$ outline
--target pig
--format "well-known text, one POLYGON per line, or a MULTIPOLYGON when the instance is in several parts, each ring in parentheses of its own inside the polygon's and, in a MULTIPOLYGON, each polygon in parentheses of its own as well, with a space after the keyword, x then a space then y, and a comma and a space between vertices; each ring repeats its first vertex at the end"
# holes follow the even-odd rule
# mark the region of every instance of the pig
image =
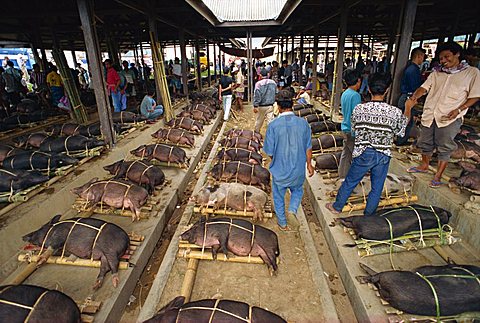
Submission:
POLYGON ((309 104, 303 104, 297 103, 295 104, 294 104, 292 108, 294 110, 292 111, 297 111, 308 108, 313 108, 313 105, 309 104))
POLYGON ((480 267, 469 265, 424 266, 408 271, 388 271, 377 273, 361 263, 362 268, 367 272, 368 276, 360 276, 356 278, 362 283, 371 283, 377 287, 381 298, 388 302, 391 306, 401 311, 415 315, 436 316, 453 316, 468 312, 480 312, 480 285, 478 281, 480 274, 480 267), (437 314, 437 304, 439 308, 437 314))
POLYGON ((263 158, 259 153, 249 150, 241 148, 222 148, 217 154, 216 158, 223 161, 240 161, 247 162, 253 164, 262 164, 263 158))
POLYGON ((294 111, 294 114, 299 117, 304 117, 310 114, 315 114, 320 113, 322 112, 318 110, 313 108, 305 108, 300 110, 294 111))
POLYGON ((318 155, 315 159, 316 164, 315 166, 316 170, 320 171, 321 170, 337 170, 339 166, 340 158, 342 153, 343 152, 339 151, 338 152, 330 153, 325 153, 318 155))
POLYGON ((178 296, 158 312, 155 316, 143 323, 185 323, 189 322, 204 323, 244 322, 257 323, 286 323, 286 321, 276 314, 264 309, 241 302, 232 300, 226 300, 206 299, 185 303, 185 297, 178 296), (213 314, 213 308, 220 309, 213 314), (238 317, 242 318, 241 321, 238 317))
POLYGON ((100 180, 99 182, 98 178, 94 178, 85 184, 79 187, 72 189, 72 192, 87 201, 87 207, 92 206, 99 202, 104 203, 109 206, 116 208, 126 208, 131 210, 132 214, 132 222, 136 220, 140 220, 141 208, 146 202, 149 195, 147 190, 142 187, 120 179, 100 180))
POLYGON ((200 246, 211 247, 213 259, 215 259, 219 250, 226 255, 229 251, 238 256, 258 256, 262 259, 272 272, 276 272, 278 268, 277 263, 277 258, 280 254, 277 235, 273 231, 245 220, 228 218, 218 218, 206 220, 203 217, 189 229, 181 234, 181 239, 200 246))
POLYGON ((474 143, 467 141, 456 141, 457 145, 457 149, 451 154, 451 158, 454 159, 460 159, 469 158, 473 160, 478 163, 479 161, 480 163, 480 146, 479 146, 474 143))
POLYGON ((177 118, 186 117, 188 117, 205 125, 206 124, 210 123, 211 117, 211 115, 202 111, 198 110, 192 110, 190 111, 183 111, 177 115, 177 118))
POLYGON ((480 168, 476 165, 472 164, 468 162, 463 162, 458 162, 458 164, 462 169, 462 174, 458 177, 452 177, 449 181, 462 187, 477 191, 480 191, 480 168))
POLYGON ((268 199, 268 195, 263 191, 255 187, 237 183, 221 183, 218 185, 210 186, 208 185, 202 188, 193 198, 196 203, 205 206, 214 206, 214 209, 222 209, 226 207, 239 211, 253 211, 254 215, 253 220, 255 221, 263 219, 265 205, 268 199))
MULTIPOLYGON (((82 126, 78 128, 78 134, 83 136, 90 137, 97 137, 102 135, 100 123, 93 123, 95 124, 85 125, 87 126, 82 125, 82 126)), ((116 134, 120 134, 121 133, 130 126, 122 126, 122 124, 115 123, 114 125, 113 123, 113 129, 116 134)))
POLYGON ((330 117, 322 114, 316 113, 312 114, 311 114, 304 116, 304 118, 308 123, 319 122, 323 122, 329 120, 330 117))
POLYGON ((45 128, 45 130, 49 135, 56 136, 63 136, 78 135, 79 133, 79 128, 83 126, 82 125, 75 123, 66 123, 62 124, 58 124, 49 126, 45 128))
POLYGON ((32 113, 25 115, 18 115, 7 117, 2 121, 6 124, 10 124, 17 125, 28 124, 41 121, 46 119, 51 116, 56 115, 56 113, 52 111, 49 111, 42 110, 38 111, 35 111, 32 113))
POLYGON ((135 123, 144 121, 148 120, 144 116, 130 112, 126 111, 121 111, 123 112, 116 112, 112 113, 112 122, 122 124, 127 123, 135 123))
POLYGON ((312 150, 314 151, 318 151, 323 152, 324 149, 326 149, 343 146, 343 137, 338 135, 329 134, 325 134, 317 138, 312 138, 312 150))
POLYGON ((20 136, 13 139, 14 144, 18 147, 30 147, 39 148, 40 146, 44 141, 49 139, 53 139, 54 138, 48 135, 49 134, 41 133, 30 133, 32 134, 20 136))
MULTIPOLYGON (((37 230, 23 236, 23 240, 36 246, 43 247, 43 251, 50 250, 54 256, 61 256, 62 252, 71 260, 75 260, 76 258, 100 260, 101 264, 100 271, 93 288, 95 290, 101 287, 104 278, 107 272, 112 271, 112 283, 114 287, 118 287, 119 279, 118 274, 119 260, 125 253, 130 243, 129 236, 123 229, 116 225, 99 219, 89 218, 74 218, 60 221, 61 215, 56 215, 52 219, 37 230)), ((45 263, 49 257, 42 253, 39 257, 38 265, 45 263)))
POLYGON ((358 239, 383 240, 391 240, 391 235, 389 223, 384 219, 387 218, 392 225, 392 231, 393 238, 400 237, 411 231, 420 231, 419 218, 420 217, 423 230, 435 228, 439 226, 438 219, 441 225, 447 224, 452 214, 447 210, 437 207, 424 206, 415 204, 409 206, 384 209, 377 211, 375 215, 369 216, 353 216, 342 218, 336 220, 346 227, 353 229, 358 239))
POLYGON ((49 180, 49 177, 43 175, 37 171, 10 170, 0 169, 0 192, 10 192, 14 193, 45 182, 49 180))
POLYGON ((27 151, 23 149, 19 148, 9 145, 4 144, 0 144, 0 162, 2 162, 7 158, 11 156, 13 156, 17 154, 26 153, 27 151))
POLYGON ((230 148, 242 148, 259 153, 261 148, 261 146, 258 142, 242 137, 234 137, 230 139, 226 138, 225 138, 219 141, 219 142, 223 147, 230 148))
POLYGON ((105 142, 104 141, 79 135, 74 135, 70 136, 64 137, 59 137, 51 140, 45 141, 40 145, 39 150, 45 152, 58 153, 65 152, 67 153, 77 151, 85 151, 97 147, 104 146, 105 142))
POLYGON ((232 180, 239 181, 245 184, 250 185, 257 185, 261 186, 264 191, 269 191, 270 187, 270 172, 265 168, 259 165, 254 165, 237 161, 232 161, 234 162, 219 163, 215 165, 212 169, 210 173, 216 180, 221 180, 228 181, 232 180))
POLYGON ((203 125, 196 121, 187 117, 182 117, 180 118, 175 118, 164 124, 168 126, 168 127, 185 129, 186 130, 192 133, 197 134, 201 134, 203 131, 203 125))
MULTIPOLYGON (((385 196, 397 193, 402 193, 411 191, 413 184, 415 180, 415 177, 408 175, 398 176, 392 173, 388 173, 385 181, 382 196, 386 197, 385 196)), ((366 196, 371 189, 371 183, 369 177, 364 177, 353 191, 351 196, 366 196)), ((344 179, 338 179, 335 185, 338 191, 344 179)))
POLYGON ((27 151, 22 153, 8 157, 3 161, 3 168, 10 170, 38 170, 44 172, 53 171, 58 168, 70 165, 74 165, 78 163, 78 160, 69 156, 61 154, 54 154, 37 151, 27 151))
POLYGON ((194 135, 186 131, 180 129, 176 129, 172 128, 173 129, 160 129, 156 132, 152 134, 152 137, 163 140, 163 141, 181 145, 185 145, 190 147, 194 147, 195 143, 195 139, 194 135))
POLYGON ((193 104, 186 108, 188 109, 185 110, 189 111, 196 110, 201 111, 209 115, 211 120, 214 116, 215 116, 216 112, 215 108, 213 108, 207 105, 199 103, 195 104, 193 104))
POLYGON ((0 322, 44 322, 73 323, 81 323, 81 318, 80 311, 76 303, 67 295, 57 290, 51 290, 38 286, 22 284, 23 285, 8 285, 0 286, 0 322), (27 306, 34 307, 34 311, 11 304, 1 302, 6 301, 27 306))
POLYGON ((155 186, 162 185, 165 180, 165 176, 163 172, 159 167, 155 166, 146 160, 138 161, 140 160, 132 161, 127 161, 121 160, 109 165, 102 167, 111 174, 116 176, 114 178, 129 180, 134 183, 140 185, 146 185, 149 195, 154 194, 155 186))
POLYGON ((151 145, 142 145, 131 151, 130 153, 138 157, 144 158, 150 161, 154 159, 167 163, 174 163, 188 166, 189 160, 186 155, 185 150, 179 147, 174 146, 165 144, 153 144, 151 145))
POLYGON ((24 114, 32 113, 32 112, 40 110, 40 105, 36 102, 34 100, 28 99, 23 99, 19 104, 18 102, 16 109, 17 109, 17 113, 26 113, 24 114))
POLYGON ((256 142, 260 144, 262 143, 263 138, 261 134, 255 131, 243 129, 229 129, 225 134, 226 137, 230 139, 236 137, 242 137, 256 142))
POLYGON ((311 129, 312 133, 317 133, 340 130, 341 123, 336 123, 329 120, 325 121, 313 122, 309 124, 311 129))

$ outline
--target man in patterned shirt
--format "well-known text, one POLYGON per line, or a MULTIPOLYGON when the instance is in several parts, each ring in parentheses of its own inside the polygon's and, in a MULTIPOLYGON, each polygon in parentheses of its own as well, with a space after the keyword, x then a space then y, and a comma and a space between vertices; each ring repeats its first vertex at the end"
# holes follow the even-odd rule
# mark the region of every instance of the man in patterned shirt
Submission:
POLYGON ((353 111, 351 118, 352 128, 355 134, 355 143, 352 155, 353 159, 351 167, 338 192, 335 203, 329 203, 325 206, 334 214, 340 213, 352 192, 362 179, 366 173, 370 171, 371 189, 363 215, 374 215, 379 202, 383 187, 388 171, 391 155, 390 149, 392 145, 394 136, 403 136, 410 116, 411 107, 406 108, 404 113, 398 108, 383 102, 391 82, 390 75, 375 73, 369 77, 369 90, 373 99, 367 103, 357 105, 353 111))

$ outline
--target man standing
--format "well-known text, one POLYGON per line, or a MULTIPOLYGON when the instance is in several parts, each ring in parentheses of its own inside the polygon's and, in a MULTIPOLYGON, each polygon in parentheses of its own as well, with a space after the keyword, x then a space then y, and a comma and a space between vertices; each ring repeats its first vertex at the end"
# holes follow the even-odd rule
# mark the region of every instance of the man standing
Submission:
POLYGON ((219 100, 223 102, 224 116, 224 121, 227 121, 229 116, 232 100, 232 90, 235 86, 234 85, 234 80, 229 75, 229 71, 230 73, 229 67, 226 66, 223 70, 223 75, 221 76, 219 88, 219 100))
POLYGON ((421 120, 421 132, 416 146, 422 150, 422 162, 420 166, 407 169, 411 173, 426 173, 433 153, 436 149, 438 156, 438 169, 429 186, 435 188, 442 186, 441 179, 450 159, 451 154, 457 147, 454 138, 458 133, 463 122, 463 118, 469 108, 475 104, 480 98, 480 72, 477 68, 469 66, 467 62, 462 59, 462 47, 454 42, 448 42, 438 46, 437 51, 441 65, 434 70, 423 84, 415 91, 406 104, 406 108, 411 108, 421 96, 427 94, 421 120))
POLYGON ((64 95, 63 83, 62 79, 60 75, 57 71, 58 71, 57 67, 52 65, 51 67, 51 71, 47 76, 47 83, 49 87, 50 93, 51 93, 52 103, 54 107, 58 107, 59 104, 64 95))
MULTIPOLYGON (((421 71, 420 67, 424 60, 426 51, 420 47, 416 47, 411 52, 410 61, 408 62, 403 74, 401 84, 401 95, 398 101, 398 106, 403 112, 405 108, 405 103, 410 96, 421 86, 422 82, 421 75, 421 71)), ((407 126, 404 136, 398 137, 396 141, 396 145, 404 145, 408 143, 410 132, 415 123, 414 118, 411 118, 407 126)))
POLYGON ((245 78, 242 73, 239 69, 238 67, 234 67, 232 71, 233 76, 235 80, 236 87, 235 92, 236 101, 236 105, 239 111, 243 112, 243 107, 244 87, 244 82, 245 78))
POLYGON ((391 81, 390 76, 378 73, 369 76, 369 91, 372 96, 371 102, 357 105, 353 111, 351 121, 355 136, 355 143, 352 163, 348 173, 339 190, 335 202, 325 205, 332 213, 337 214, 341 212, 353 190, 359 183, 366 173, 370 171, 371 187, 364 212, 366 216, 374 215, 378 206, 388 171, 391 155, 390 149, 395 135, 403 135, 410 115, 410 107, 407 108, 403 116, 400 109, 383 102, 391 81))
POLYGON ((111 96, 114 109, 114 112, 121 112, 122 108, 122 101, 121 103, 122 95, 120 89, 121 79, 114 67, 113 67, 111 59, 106 59, 104 62, 106 70, 106 76, 107 90, 111 96))
POLYGON ((255 126, 255 131, 259 132, 266 118, 268 124, 272 117, 273 109, 273 104, 275 101, 275 97, 277 90, 277 86, 274 80, 267 78, 268 72, 265 70, 260 72, 259 79, 255 85, 253 104, 254 108, 253 111, 257 114, 255 126))
POLYGON ((301 202, 303 194, 303 184, 306 176, 305 167, 306 163, 309 175, 313 177, 314 171, 311 161, 312 154, 311 137, 311 130, 307 122, 302 118, 295 116, 292 110, 293 102, 292 90, 284 89, 278 93, 276 100, 280 112, 279 116, 268 125, 263 149, 267 155, 271 156, 270 170, 272 177, 272 191, 275 211, 279 228, 284 231, 290 230, 289 223, 292 229, 298 229, 299 226, 296 214, 301 202), (287 217, 285 214, 285 194, 287 189, 290 190, 290 203, 287 217))
POLYGON ((361 97, 358 91, 361 85, 361 75, 357 70, 349 69, 345 71, 343 78, 348 87, 342 94, 341 99, 341 106, 343 118, 341 125, 341 129, 344 136, 343 147, 338 170, 339 178, 345 178, 350 168, 354 146, 355 138, 351 128, 351 118, 354 108, 361 103, 361 97))
POLYGON ((44 72, 40 71, 40 66, 37 64, 33 64, 33 71, 31 72, 30 79, 30 83, 34 84, 33 85, 33 88, 38 97, 40 98, 43 104, 47 107, 51 106, 50 105, 47 98, 48 87, 46 81, 46 76, 44 72))
POLYGON ((6 63, 6 67, 5 71, 2 75, 5 83, 5 88, 8 100, 11 106, 14 107, 20 102, 20 93, 22 89, 22 82, 21 84, 22 76, 22 72, 19 70, 14 68, 14 63, 6 57, 5 59, 6 63))
POLYGON ((179 58, 175 57, 174 63, 171 66, 170 70, 171 80, 171 84, 173 88, 173 94, 175 95, 180 94, 182 86, 181 82, 182 76, 182 70, 179 58))
POLYGON ((292 74, 293 70, 291 65, 289 65, 287 60, 283 60, 282 62, 282 66, 279 71, 280 79, 280 87, 288 87, 291 85, 293 76, 292 74))

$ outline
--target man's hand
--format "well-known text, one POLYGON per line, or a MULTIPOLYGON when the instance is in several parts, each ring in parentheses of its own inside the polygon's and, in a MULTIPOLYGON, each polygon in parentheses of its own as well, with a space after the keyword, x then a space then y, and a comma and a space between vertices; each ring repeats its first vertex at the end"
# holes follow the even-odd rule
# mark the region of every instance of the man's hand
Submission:
POLYGON ((253 110, 254 113, 258 113, 258 107, 254 107, 253 110))
POLYGON ((451 111, 451 112, 446 115, 445 119, 452 120, 456 118, 457 118, 457 117, 460 113, 459 109, 455 109, 451 111))
POLYGON ((308 176, 311 177, 314 175, 314 168, 311 163, 307 163, 308 176))
POLYGON ((405 108, 407 109, 411 109, 416 105, 418 100, 417 99, 417 98, 412 96, 412 97, 409 98, 405 103, 405 108))

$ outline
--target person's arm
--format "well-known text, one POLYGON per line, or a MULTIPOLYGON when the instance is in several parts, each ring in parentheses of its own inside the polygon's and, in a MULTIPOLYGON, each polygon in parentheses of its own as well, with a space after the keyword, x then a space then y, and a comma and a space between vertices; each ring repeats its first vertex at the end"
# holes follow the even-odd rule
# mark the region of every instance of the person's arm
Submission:
POLYGON ((218 90, 219 94, 219 99, 221 102, 222 98, 222 91, 223 93, 222 88, 221 82, 219 85, 219 92, 218 90))
POLYGON ((254 113, 256 113, 258 112, 258 108, 260 104, 262 95, 261 91, 263 90, 264 86, 260 86, 259 88, 255 88, 254 93, 253 105, 254 109, 253 108, 254 113))
POLYGON ((457 118, 459 114, 463 112, 465 110, 467 110, 476 103, 480 100, 480 98, 478 97, 476 98, 468 98, 466 102, 456 109, 452 110, 447 116, 449 120, 452 120, 457 118))
POLYGON ((311 148, 309 149, 308 149, 306 154, 307 158, 307 164, 308 176, 311 177, 314 175, 314 168, 312 164, 312 148, 311 148))

